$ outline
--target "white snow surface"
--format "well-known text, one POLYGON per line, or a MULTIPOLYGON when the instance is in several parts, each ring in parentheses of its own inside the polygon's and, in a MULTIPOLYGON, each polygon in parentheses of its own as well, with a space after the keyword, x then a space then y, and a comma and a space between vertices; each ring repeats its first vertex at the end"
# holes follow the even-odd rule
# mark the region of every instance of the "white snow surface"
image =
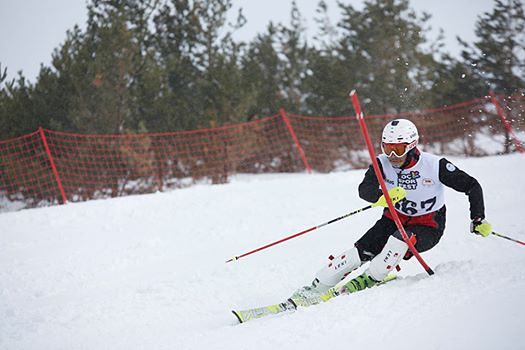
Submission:
MULTIPOLYGON (((447 227, 441 242, 432 250, 421 255, 436 273, 429 277, 414 258, 402 264, 399 280, 288 314, 275 315, 239 325, 230 310, 254 307, 283 301, 297 288, 310 282, 330 254, 336 255, 349 248, 381 215, 381 209, 372 209, 229 264, 224 260, 340 216, 368 204, 357 197, 357 187, 365 172, 361 170, 323 174, 292 174, 237 176, 227 185, 202 185, 170 192, 79 203, 0 214, 0 349, 367 349, 524 349, 523 326, 525 319, 525 247, 494 236, 483 238, 469 233, 468 197, 450 189, 446 191, 448 214, 447 227)), ((471 159, 453 158, 455 164, 477 178, 484 188, 487 218, 498 232, 525 241, 524 211, 522 197, 525 192, 525 155, 515 155, 471 159)))

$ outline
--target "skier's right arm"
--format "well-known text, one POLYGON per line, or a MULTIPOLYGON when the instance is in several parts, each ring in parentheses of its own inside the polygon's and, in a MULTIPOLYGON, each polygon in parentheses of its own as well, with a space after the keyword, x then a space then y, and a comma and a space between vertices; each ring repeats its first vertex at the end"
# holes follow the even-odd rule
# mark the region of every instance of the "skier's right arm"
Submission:
MULTIPOLYGON (((369 202, 374 203, 378 201, 382 194, 380 187, 378 182, 372 165, 371 164, 365 174, 364 178, 360 184, 358 188, 360 198, 361 198, 369 202)), ((382 173, 380 161, 378 163, 382 173)))

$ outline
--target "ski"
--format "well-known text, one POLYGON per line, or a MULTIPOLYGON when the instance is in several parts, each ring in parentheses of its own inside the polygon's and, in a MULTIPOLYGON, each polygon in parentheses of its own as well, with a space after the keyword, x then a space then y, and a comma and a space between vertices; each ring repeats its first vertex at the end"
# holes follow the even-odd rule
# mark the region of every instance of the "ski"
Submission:
MULTIPOLYGON (((337 296, 349 294, 336 287, 329 290, 324 294, 313 297, 305 298, 299 298, 289 299, 283 302, 262 307, 243 310, 232 310, 232 312, 240 323, 244 323, 252 320, 261 318, 266 316, 295 311, 299 307, 307 307, 325 302, 337 296)), ((397 275, 388 275, 384 280, 374 285, 377 286, 384 284, 397 278, 397 275)))
POLYGON ((297 306, 292 299, 285 300, 285 302, 266 306, 262 307, 244 310, 232 310, 232 312, 237 318, 240 323, 244 323, 250 320, 257 319, 266 316, 286 312, 292 311, 296 310, 297 306))

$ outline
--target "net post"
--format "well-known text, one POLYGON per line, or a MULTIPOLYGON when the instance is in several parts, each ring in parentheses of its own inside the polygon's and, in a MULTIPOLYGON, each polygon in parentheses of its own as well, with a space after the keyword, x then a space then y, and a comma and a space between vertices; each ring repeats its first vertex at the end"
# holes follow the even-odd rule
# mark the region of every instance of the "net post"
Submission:
POLYGON ((39 134, 43 143, 45 151, 51 166, 53 174, 60 192, 61 197, 62 201, 62 205, 67 203, 67 197, 64 190, 54 159, 50 150, 45 133, 42 127, 39 127, 39 134))
POLYGON ((308 162, 304 151, 300 144, 300 143, 288 117, 284 109, 285 108, 281 108, 280 107, 279 112, 283 120, 286 125, 291 136, 294 142, 301 157, 303 163, 307 171, 311 174, 312 170, 308 162))

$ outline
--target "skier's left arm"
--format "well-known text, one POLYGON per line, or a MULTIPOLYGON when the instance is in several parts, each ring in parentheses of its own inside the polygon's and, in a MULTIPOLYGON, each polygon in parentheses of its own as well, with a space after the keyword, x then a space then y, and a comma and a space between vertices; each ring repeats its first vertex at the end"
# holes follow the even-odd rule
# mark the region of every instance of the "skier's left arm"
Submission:
POLYGON ((439 180, 445 185, 455 190, 466 194, 468 197, 470 205, 471 231, 484 237, 489 236, 492 232, 492 227, 485 219, 485 211, 482 187, 476 179, 458 168, 445 158, 441 158, 439 165, 439 180))

